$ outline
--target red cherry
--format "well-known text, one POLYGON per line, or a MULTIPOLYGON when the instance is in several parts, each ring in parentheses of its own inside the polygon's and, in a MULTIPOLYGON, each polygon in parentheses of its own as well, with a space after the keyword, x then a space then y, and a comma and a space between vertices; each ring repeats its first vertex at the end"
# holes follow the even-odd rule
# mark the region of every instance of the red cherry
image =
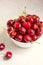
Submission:
POLYGON ((42 26, 42 22, 40 21, 36 24, 40 27, 42 26))
POLYGON ((21 34, 25 34, 26 33, 26 29, 23 27, 21 27, 20 32, 21 34))
POLYGON ((14 28, 16 29, 20 29, 21 28, 21 24, 17 22, 14 24, 14 28))
POLYGON ((26 17, 26 22, 28 22, 33 23, 33 19, 31 14, 28 14, 26 17))
POLYGON ((32 24, 31 28, 35 30, 38 29, 38 25, 36 24, 32 24))
POLYGON ((13 27, 9 26, 11 27, 8 27, 7 32, 8 30, 8 33, 14 30, 13 27))
POLYGON ((17 33, 16 31, 11 31, 9 34, 11 38, 16 38, 14 37, 18 34, 17 33))
POLYGON ((40 20, 39 16, 35 15, 33 15, 34 22, 38 22, 40 20))
POLYGON ((38 36, 34 35, 33 34, 32 39, 34 41, 38 39, 38 36))
POLYGON ((36 30, 36 35, 39 36, 42 34, 42 28, 41 30, 40 28, 36 30))
POLYGON ((12 56, 12 52, 8 51, 8 53, 7 51, 5 55, 6 59, 10 59, 12 56))
POLYGON ((33 20, 32 15, 28 15, 26 18, 26 21, 32 23, 34 22, 34 18, 33 20))
POLYGON ((24 22, 23 24, 24 28, 28 29, 28 28, 32 27, 31 26, 30 22, 24 22))
POLYGON ((33 35, 35 34, 35 31, 32 29, 28 29, 28 34, 33 35))
POLYGON ((24 16, 20 16, 19 21, 20 22, 22 23, 25 22, 25 17, 24 16))
POLYGON ((16 36, 16 40, 21 41, 22 41, 23 37, 21 34, 19 34, 16 36))
POLYGON ((35 22, 34 21, 34 20, 31 16, 31 19, 30 17, 28 21, 31 23, 35 22))
POLYGON ((32 40, 30 36, 31 35, 26 34, 24 37, 24 41, 26 42, 30 42, 32 40))
POLYGON ((5 46, 2 42, 0 45, 0 50, 4 50, 5 48, 5 46))
POLYGON ((7 23, 8 26, 12 26, 14 24, 14 20, 9 20, 7 23))

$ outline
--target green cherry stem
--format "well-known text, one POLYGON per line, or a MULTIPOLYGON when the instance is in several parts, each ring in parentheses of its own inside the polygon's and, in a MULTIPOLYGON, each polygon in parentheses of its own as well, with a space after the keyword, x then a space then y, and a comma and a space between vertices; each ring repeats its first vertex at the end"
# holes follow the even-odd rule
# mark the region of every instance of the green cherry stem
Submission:
POLYGON ((25 15, 27 14, 26 9, 26 5, 24 8, 24 12, 23 10, 22 15, 26 16, 25 15))

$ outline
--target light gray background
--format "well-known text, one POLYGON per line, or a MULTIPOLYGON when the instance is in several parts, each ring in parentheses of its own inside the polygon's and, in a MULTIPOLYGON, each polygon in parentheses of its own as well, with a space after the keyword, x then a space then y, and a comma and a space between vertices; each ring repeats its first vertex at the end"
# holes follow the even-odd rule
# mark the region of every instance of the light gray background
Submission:
POLYGON ((6 46, 5 50, 1 51, 0 52, 1 53, 5 53, 7 51, 12 51, 13 53, 13 57, 9 60, 4 60, 3 57, 5 55, 1 54, 0 55, 0 65, 43 65, 43 38, 42 40, 43 36, 37 41, 41 43, 40 44, 34 43, 32 47, 27 49, 23 49, 18 47, 14 45, 10 39, 6 36, 6 33, 1 26, 6 27, 6 23, 9 19, 13 19, 19 16, 19 14, 20 16, 23 10, 25 5, 26 5, 27 9, 27 12, 30 14, 36 14, 40 16, 41 20, 43 20, 43 0, 0 0, 0 42, 4 42, 4 43, 6 46))

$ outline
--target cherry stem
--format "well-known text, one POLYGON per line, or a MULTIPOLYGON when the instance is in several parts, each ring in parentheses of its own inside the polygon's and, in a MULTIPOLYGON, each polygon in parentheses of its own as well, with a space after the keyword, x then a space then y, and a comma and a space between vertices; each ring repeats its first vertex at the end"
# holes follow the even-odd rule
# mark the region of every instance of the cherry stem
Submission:
POLYGON ((25 17, 26 13, 26 5, 24 8, 24 12, 23 10, 22 15, 24 15, 25 17))

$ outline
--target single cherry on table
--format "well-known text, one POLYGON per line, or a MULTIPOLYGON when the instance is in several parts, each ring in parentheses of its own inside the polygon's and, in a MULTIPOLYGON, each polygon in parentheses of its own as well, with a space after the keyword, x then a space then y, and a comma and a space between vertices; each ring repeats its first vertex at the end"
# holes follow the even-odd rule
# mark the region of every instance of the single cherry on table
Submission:
POLYGON ((0 49, 1 51, 5 49, 5 45, 2 43, 0 43, 0 49))
POLYGON ((9 51, 5 53, 5 57, 6 59, 10 59, 12 56, 12 52, 9 51))

